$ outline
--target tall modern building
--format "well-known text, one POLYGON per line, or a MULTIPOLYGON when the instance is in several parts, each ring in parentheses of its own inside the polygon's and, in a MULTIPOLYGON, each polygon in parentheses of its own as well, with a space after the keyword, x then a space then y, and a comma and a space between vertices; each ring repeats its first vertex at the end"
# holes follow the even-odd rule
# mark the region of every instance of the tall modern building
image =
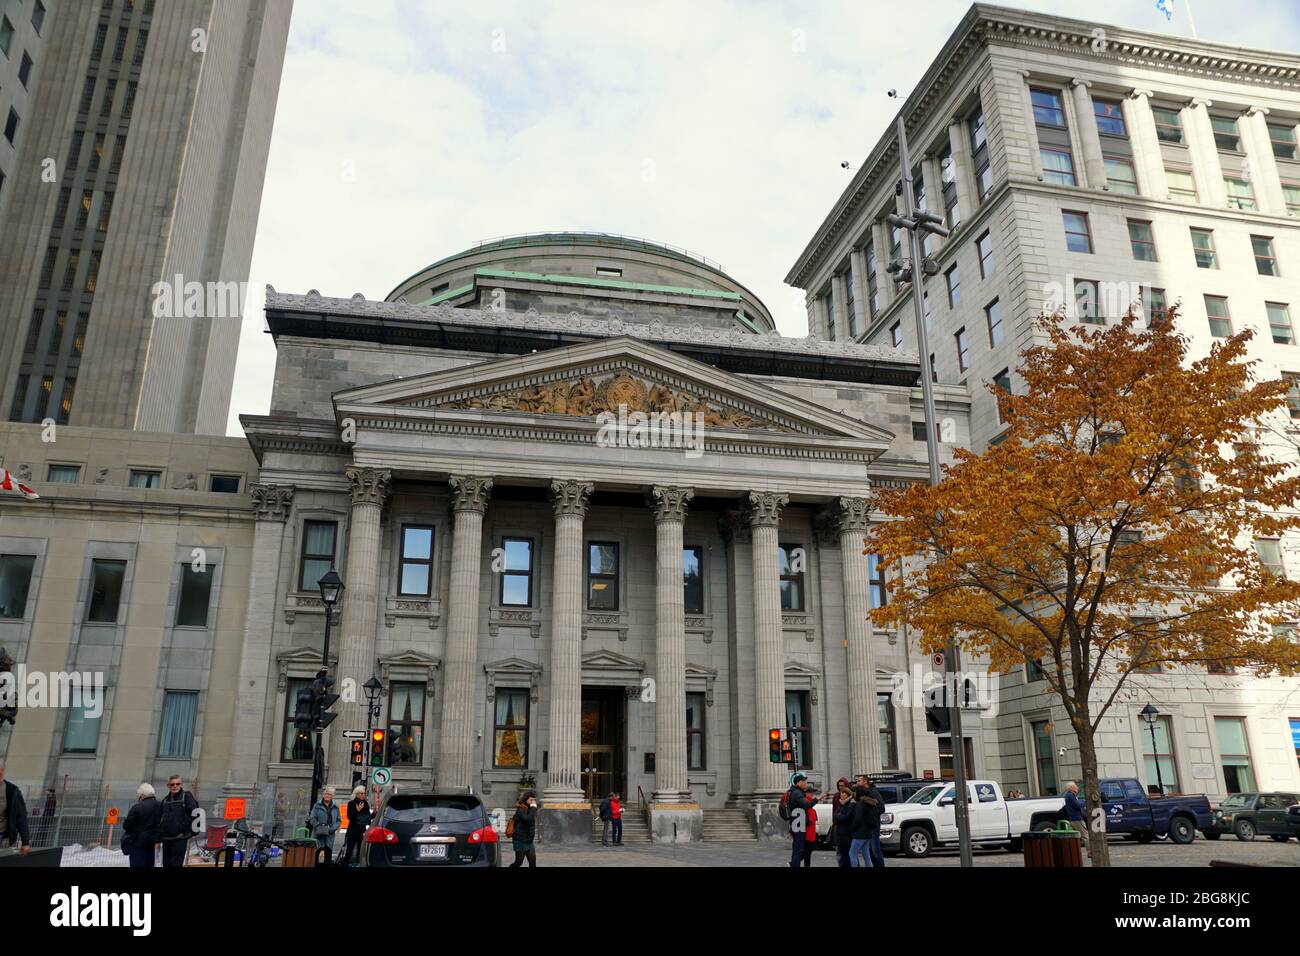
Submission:
POLYGON ((0 113, 7 117, 0 146, 0 342, 0 411, 7 420, 178 433, 224 434, 232 388, 242 307, 292 7, 288 0, 97 0, 3 0, 0 24, 0 113))
MULTIPOLYGON (((1004 433, 988 383, 1015 390, 1019 353, 1037 341, 1033 320, 1064 305, 1070 323, 1113 323, 1134 304, 1145 317, 1179 301, 1179 329, 1191 338, 1194 358, 1216 341, 1248 326, 1257 330, 1249 352, 1262 376, 1300 377, 1300 344, 1294 323, 1300 306, 1300 56, 1191 40, 978 4, 972 7, 904 103, 916 203, 946 218, 952 236, 927 239, 926 252, 940 267, 923 294, 931 354, 925 357, 935 381, 969 390, 971 443, 978 452, 1004 433)), ((1099 750, 1104 772, 1131 774, 1183 790, 1220 794, 1255 788, 1295 788, 1300 782, 1300 707, 1295 702, 1296 681, 1184 670, 1142 676, 1104 725, 1099 750), (1149 701, 1162 712, 1154 745, 1136 714, 1149 701)), ((875 146, 785 278, 807 293, 810 332, 823 339, 916 349, 911 290, 896 287, 886 266, 909 255, 883 217, 900 208, 898 147, 892 128, 875 146)), ((1072 733, 1036 672, 1005 677, 996 744, 986 765, 1008 785, 1042 794, 1080 771, 1072 733)), ((1256 437, 1272 454, 1295 460, 1300 412, 1299 389, 1287 417, 1256 437)), ((1255 545, 1263 563, 1300 575, 1296 541, 1260 540, 1255 545)))

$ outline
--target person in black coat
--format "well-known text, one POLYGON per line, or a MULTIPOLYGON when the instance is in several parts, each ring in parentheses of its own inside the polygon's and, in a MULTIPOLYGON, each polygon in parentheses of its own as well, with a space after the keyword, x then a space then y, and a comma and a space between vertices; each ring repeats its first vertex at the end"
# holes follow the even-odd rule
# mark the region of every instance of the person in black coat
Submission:
POLYGON ((193 794, 184 790, 180 775, 172 775, 168 781, 168 792, 161 802, 161 815, 159 833, 163 848, 162 857, 164 867, 178 867, 184 865, 186 850, 193 831, 197 801, 193 794))
POLYGON ((849 854, 852 838, 852 825, 856 806, 854 795, 847 779, 842 777, 838 782, 838 792, 833 801, 833 834, 838 866, 844 868, 852 867, 849 854))
POLYGON ((5 769, 5 761, 0 757, 0 796, 3 800, 3 804, 0 808, 0 847, 19 847, 21 856, 25 856, 31 851, 31 836, 29 828, 28 812, 22 792, 16 785, 4 779, 5 769))
POLYGON ((346 804, 348 824, 346 833, 344 865, 359 865, 365 831, 372 821, 373 815, 371 807, 366 798, 366 790, 364 786, 357 786, 353 792, 352 799, 346 804))
POLYGON ((537 802, 535 793, 530 790, 524 792, 516 805, 516 811, 513 817, 512 846, 515 853, 515 860, 508 867, 520 867, 525 857, 530 867, 536 867, 535 838, 536 832, 537 802))
POLYGON ((854 790, 855 797, 851 830, 850 859, 853 867, 873 867, 873 862, 870 847, 873 832, 878 834, 884 805, 882 800, 871 796, 869 787, 858 785, 854 790))
POLYGON ((123 826, 123 850, 128 854, 131 867, 153 867, 155 846, 159 842, 162 807, 156 798, 153 786, 143 782, 137 790, 138 801, 130 808, 123 826))
POLYGON ((798 868, 803 864, 808 855, 806 832, 811 819, 808 812, 816 806, 815 794, 810 791, 810 783, 804 773, 797 771, 792 775, 791 786, 786 796, 792 840, 791 868, 798 868))

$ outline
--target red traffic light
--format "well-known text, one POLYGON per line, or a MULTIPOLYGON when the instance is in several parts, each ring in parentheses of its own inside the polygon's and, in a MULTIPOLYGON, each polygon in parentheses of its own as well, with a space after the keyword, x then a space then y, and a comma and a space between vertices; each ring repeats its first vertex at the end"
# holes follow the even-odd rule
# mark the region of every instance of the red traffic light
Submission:
POLYGON ((384 766, 386 731, 380 729, 376 729, 371 732, 371 766, 379 767, 384 766))
POLYGON ((769 739, 773 741, 778 741, 781 737, 781 732, 779 728, 774 728, 769 731, 769 739))

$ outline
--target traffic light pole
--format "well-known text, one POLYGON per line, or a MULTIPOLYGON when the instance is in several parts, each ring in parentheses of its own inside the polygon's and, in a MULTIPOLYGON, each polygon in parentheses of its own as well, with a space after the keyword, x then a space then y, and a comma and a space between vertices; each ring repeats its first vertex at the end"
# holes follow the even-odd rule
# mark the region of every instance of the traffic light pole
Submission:
MULTIPOLYGON (((315 806, 324 777, 325 769, 325 758, 322 744, 323 732, 317 715, 315 750, 313 757, 313 770, 311 800, 309 809, 315 806)), ((328 675, 331 623, 333 608, 327 605, 325 609, 325 629, 321 670, 321 674, 328 675)))
MULTIPOLYGON (((910 239, 912 299, 920 362, 922 366, 921 378, 930 484, 936 487, 940 482, 936 415, 929 357, 929 347, 922 300, 924 276, 922 245, 919 225, 914 214, 911 165, 903 110, 899 109, 896 126, 901 169, 901 180, 904 218, 913 221, 911 228, 905 227, 910 239)), ((957 646, 949 634, 945 649, 945 691, 952 694, 949 703, 950 734, 953 742, 956 825, 958 830, 961 864, 964 868, 974 866, 969 822, 964 745, 962 731, 960 701, 955 691, 957 664, 957 646)))

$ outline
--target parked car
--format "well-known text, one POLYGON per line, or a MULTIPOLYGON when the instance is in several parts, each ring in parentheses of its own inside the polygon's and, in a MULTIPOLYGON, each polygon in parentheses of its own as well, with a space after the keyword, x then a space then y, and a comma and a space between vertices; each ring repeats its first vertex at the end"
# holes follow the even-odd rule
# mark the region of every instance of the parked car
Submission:
MULTIPOLYGON (((950 781, 932 782, 903 803, 887 804, 881 823, 881 846, 888 851, 900 851, 912 858, 926 857, 937 846, 954 844, 958 841, 955 808, 955 787, 950 781)), ((1063 797, 1005 799, 999 785, 994 781, 976 780, 968 782, 968 806, 972 844, 976 846, 1000 846, 1014 850, 1019 850, 1021 834, 1028 830, 1052 828, 1061 815, 1063 797)))
POLYGON ((1186 845, 1194 841, 1197 829, 1206 834, 1211 828, 1213 815, 1207 796, 1201 795, 1149 796, 1136 778, 1103 778, 1099 783, 1108 834, 1130 835, 1142 843, 1149 843, 1157 837, 1168 836, 1173 843, 1186 845))
POLYGON ((477 796, 462 794, 412 793, 390 795, 380 807, 373 824, 366 832, 362 861, 364 866, 462 866, 493 867, 501 865, 498 835, 481 800, 477 796))
POLYGON ((1292 836, 1300 837, 1300 811, 1294 814, 1288 812, 1300 802, 1300 795, 1288 792, 1267 793, 1238 793, 1226 797, 1214 811, 1211 826, 1203 834, 1210 839, 1218 839, 1223 833, 1233 833, 1240 841, 1253 841, 1257 835, 1266 835, 1279 842, 1285 842, 1292 836))

